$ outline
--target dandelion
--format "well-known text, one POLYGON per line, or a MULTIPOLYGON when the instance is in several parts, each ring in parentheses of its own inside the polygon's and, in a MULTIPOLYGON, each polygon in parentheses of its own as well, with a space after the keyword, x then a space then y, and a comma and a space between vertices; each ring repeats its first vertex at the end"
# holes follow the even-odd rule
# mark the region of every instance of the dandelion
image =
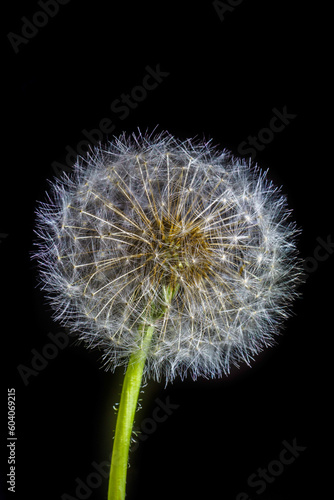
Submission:
POLYGON ((74 332, 87 346, 101 348, 106 369, 127 366, 117 420, 109 487, 109 499, 123 499, 130 438, 141 382, 150 378, 169 381, 177 377, 220 377, 242 362, 249 364, 260 351, 272 344, 290 310, 301 274, 295 240, 298 231, 290 216, 285 198, 258 168, 204 142, 192 140, 180 141, 167 133, 152 136, 139 134, 127 138, 124 134, 104 147, 100 145, 84 160, 76 162, 73 175, 54 182, 47 203, 41 203, 38 210, 38 250, 35 255, 39 259, 41 281, 54 311, 54 318, 74 332))

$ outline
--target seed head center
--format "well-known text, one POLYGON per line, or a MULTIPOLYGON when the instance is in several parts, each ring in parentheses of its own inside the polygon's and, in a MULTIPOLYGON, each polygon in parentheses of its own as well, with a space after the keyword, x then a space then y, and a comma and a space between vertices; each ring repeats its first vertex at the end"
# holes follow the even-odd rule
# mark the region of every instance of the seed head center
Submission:
POLYGON ((174 223, 172 224, 168 221, 162 221, 161 225, 156 232, 157 237, 154 250, 156 255, 158 255, 157 261, 161 271, 166 279, 181 284, 185 282, 189 285, 198 283, 199 279, 205 277, 208 265, 210 251, 208 242, 203 232, 197 225, 174 223))

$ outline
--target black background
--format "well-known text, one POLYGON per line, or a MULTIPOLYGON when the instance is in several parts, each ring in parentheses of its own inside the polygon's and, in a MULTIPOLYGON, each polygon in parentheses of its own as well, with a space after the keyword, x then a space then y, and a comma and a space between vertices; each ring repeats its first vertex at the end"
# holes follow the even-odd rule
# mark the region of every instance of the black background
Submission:
MULTIPOLYGON (((114 405, 119 399, 122 369, 113 374, 102 371, 99 352, 88 352, 73 341, 25 384, 17 369, 20 364, 31 368, 32 348, 41 353, 49 342, 48 333, 63 330, 52 321, 41 291, 37 287, 35 264, 29 259, 33 246, 34 211, 55 172, 53 161, 66 165, 66 145, 75 148, 84 137, 81 130, 97 128, 101 119, 110 118, 115 126, 113 134, 143 130, 167 130, 178 137, 203 137, 237 154, 240 143, 269 125, 275 107, 297 116, 256 155, 256 162, 269 172, 269 177, 282 186, 299 227, 303 229, 299 244, 303 259, 313 257, 319 237, 326 241, 332 231, 332 172, 329 87, 330 71, 326 19, 331 17, 324 7, 300 1, 289 2, 244 0, 221 20, 211 2, 128 2, 115 6, 111 2, 71 0, 15 53, 6 35, 10 32, 21 34, 24 16, 30 20, 40 8, 36 1, 15 1, 8 7, 3 35, 3 109, 0 248, 2 285, 1 307, 3 387, 1 397, 4 419, 0 430, 2 455, 1 488, 8 498, 61 499, 65 493, 78 498, 107 499, 107 480, 85 497, 76 494, 76 477, 85 482, 94 469, 91 463, 109 460, 115 419, 114 405), (169 75, 124 119, 110 109, 113 101, 142 83, 147 68, 158 66, 169 75), (7 457, 6 388, 16 388, 16 494, 6 492, 7 457)), ((277 345, 258 357, 251 368, 233 369, 230 377, 218 380, 177 381, 165 388, 164 383, 148 382, 136 426, 145 418, 151 418, 156 406, 155 397, 179 406, 165 421, 158 424, 131 456, 126 499, 212 498, 234 500, 244 491, 251 499, 286 500, 304 498, 327 498, 331 488, 327 453, 331 436, 329 423, 331 280, 329 269, 333 256, 321 249, 322 261, 307 260, 310 272, 302 289, 303 298, 295 303, 295 315, 288 320, 277 345), (307 448, 260 494, 247 483, 249 476, 279 457, 284 440, 307 448)))

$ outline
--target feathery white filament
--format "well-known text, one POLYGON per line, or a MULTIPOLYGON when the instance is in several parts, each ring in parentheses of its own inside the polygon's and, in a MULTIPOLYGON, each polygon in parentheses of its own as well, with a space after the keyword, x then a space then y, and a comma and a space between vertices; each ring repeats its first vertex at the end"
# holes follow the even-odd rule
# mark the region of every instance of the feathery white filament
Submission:
POLYGON ((170 380, 177 376, 219 376, 241 361, 249 362, 263 347, 271 345, 283 319, 287 317, 301 273, 295 245, 296 227, 289 219, 285 199, 257 168, 231 156, 227 151, 219 152, 209 144, 189 140, 181 142, 165 132, 156 137, 139 135, 127 138, 124 134, 106 147, 99 146, 86 161, 76 162, 73 177, 66 176, 54 182, 48 203, 41 203, 38 212, 38 250, 35 255, 40 263, 41 279, 55 313, 55 318, 68 327, 90 346, 103 348, 106 364, 112 368, 127 363, 130 355, 140 347, 139 327, 146 323, 155 325, 155 331, 148 353, 144 376, 170 380), (171 304, 166 296, 166 286, 175 291, 171 304))

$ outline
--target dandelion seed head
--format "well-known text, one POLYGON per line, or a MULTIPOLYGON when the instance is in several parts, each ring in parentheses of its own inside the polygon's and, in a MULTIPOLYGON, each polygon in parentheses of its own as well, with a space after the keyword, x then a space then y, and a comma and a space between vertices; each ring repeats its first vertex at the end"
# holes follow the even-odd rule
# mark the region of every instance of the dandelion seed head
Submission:
POLYGON ((212 377, 228 374, 232 365, 249 364, 258 352, 271 345, 290 311, 302 273, 295 242, 298 231, 291 221, 285 198, 258 168, 204 142, 189 140, 182 142, 167 133, 152 136, 139 134, 128 137, 124 134, 104 146, 97 146, 86 160, 76 161, 73 174, 54 181, 47 202, 39 205, 37 216, 37 250, 34 256, 39 260, 40 278, 54 312, 54 318, 73 332, 88 346, 102 348, 104 363, 111 369, 127 363, 131 354, 140 348, 140 329, 144 325, 154 326, 154 334, 148 350, 144 376, 150 378, 172 380, 177 376, 212 377))

